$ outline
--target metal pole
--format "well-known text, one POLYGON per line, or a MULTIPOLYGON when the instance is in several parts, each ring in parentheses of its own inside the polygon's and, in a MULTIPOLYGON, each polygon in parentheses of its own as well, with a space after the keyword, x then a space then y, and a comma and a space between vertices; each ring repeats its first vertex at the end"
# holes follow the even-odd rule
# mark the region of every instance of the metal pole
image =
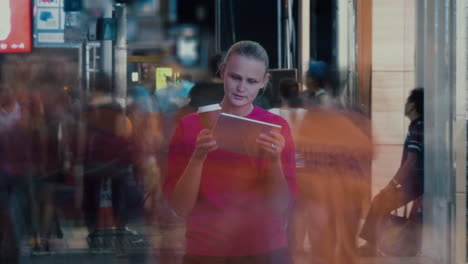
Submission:
MULTIPOLYGON (((113 44, 111 40, 101 40, 101 52, 100 56, 101 60, 101 71, 107 75, 109 77, 111 77, 113 73, 113 44)), ((112 17, 113 7, 112 0, 108 0, 104 2, 103 9, 104 14, 103 15, 104 18, 110 18, 112 17)), ((107 89, 106 90, 110 91, 112 87, 106 87, 107 89)))
POLYGON ((215 5, 215 45, 216 53, 219 54, 222 52, 221 47, 221 4, 221 0, 216 0, 215 5))
POLYGON ((303 84, 302 90, 305 90, 304 80, 303 79, 308 68, 310 56, 310 0, 300 0, 299 9, 299 30, 298 34, 299 44, 299 52, 298 61, 299 79, 303 84))
MULTIPOLYGON (((468 76, 467 65, 467 27, 468 3, 465 1, 456 1, 454 8, 455 25, 452 28, 456 29, 455 40, 456 45, 455 58, 455 86, 455 100, 456 109, 455 113, 456 119, 456 128, 454 134, 454 142, 466 142, 466 123, 467 117, 466 112, 467 106, 466 95, 466 91, 468 76)), ((455 221, 454 239, 456 239, 453 243, 455 246, 455 263, 462 263, 466 262, 467 246, 466 234, 467 210, 466 200, 467 194, 466 184, 467 162, 467 156, 465 144, 460 144, 463 146, 454 148, 454 153, 456 168, 456 195, 458 199, 456 199, 456 216, 454 216, 455 221)))
POLYGON ((337 50, 336 63, 336 72, 339 84, 340 91, 346 100, 350 100, 349 102, 354 103, 354 99, 351 95, 352 91, 351 91, 349 86, 350 82, 349 78, 350 68, 350 54, 349 43, 354 41, 354 36, 351 36, 350 32, 349 27, 351 20, 349 14, 349 6, 351 3, 347 0, 338 0, 335 7, 336 17, 336 21, 337 29, 335 32, 335 38, 337 50))
POLYGON ((83 68, 84 75, 83 73, 84 79, 84 90, 86 98, 89 96, 90 92, 90 70, 89 72, 90 66, 90 57, 89 50, 90 48, 87 42, 84 42, 82 45, 83 52, 82 59, 84 63, 83 68))
POLYGON ((290 11, 291 6, 289 0, 284 0, 283 7, 283 15, 282 13, 284 32, 284 55, 285 59, 284 60, 285 64, 284 67, 288 69, 292 69, 291 50, 291 33, 292 35, 290 20, 291 20, 290 11))
POLYGON ((126 34, 126 4, 116 4, 115 7, 116 29, 116 41, 114 49, 114 60, 115 64, 114 77, 114 100, 120 104, 125 107, 127 88, 127 49, 126 34))
POLYGON ((282 3, 281 5, 282 0, 277 0, 277 31, 278 35, 277 40, 278 46, 277 50, 278 62, 278 68, 281 69, 282 67, 282 33, 283 35, 282 28, 282 24, 281 26, 282 20, 282 3))

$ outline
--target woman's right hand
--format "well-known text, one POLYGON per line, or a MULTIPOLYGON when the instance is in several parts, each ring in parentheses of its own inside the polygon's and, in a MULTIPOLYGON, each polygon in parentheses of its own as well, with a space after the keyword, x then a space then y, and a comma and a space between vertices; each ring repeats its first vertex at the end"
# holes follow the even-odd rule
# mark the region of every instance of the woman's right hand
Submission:
POLYGON ((204 130, 201 130, 197 137, 196 143, 195 150, 192 156, 194 158, 201 161, 205 160, 208 153, 213 151, 217 149, 218 147, 217 143, 213 137, 212 134, 211 130, 207 129, 202 129, 204 130))

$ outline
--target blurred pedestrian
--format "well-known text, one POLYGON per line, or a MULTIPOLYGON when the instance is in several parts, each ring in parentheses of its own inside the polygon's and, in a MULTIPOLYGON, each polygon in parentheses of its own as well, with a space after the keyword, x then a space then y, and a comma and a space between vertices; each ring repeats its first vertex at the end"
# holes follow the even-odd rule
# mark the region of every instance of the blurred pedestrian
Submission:
POLYGON ((0 259, 3 263, 23 263, 24 259, 21 254, 21 246, 27 233, 29 222, 26 217, 28 209, 28 185, 31 174, 30 160, 31 156, 30 142, 31 138, 28 132, 28 115, 24 106, 10 86, 5 84, 0 86, 0 210, 1 214, 0 239, 1 246, 0 259), (24 146, 20 149, 18 146, 24 146))
POLYGON ((299 127, 306 112, 303 101, 300 95, 300 84, 296 80, 292 79, 282 79, 279 84, 279 92, 281 100, 281 107, 277 108, 273 108, 268 111, 281 116, 287 120, 292 129, 294 134, 296 128, 299 127))
POLYGON ((144 87, 135 87, 132 91, 132 102, 129 106, 127 112, 133 128, 131 143, 133 145, 132 149, 133 169, 136 178, 139 183, 144 189, 144 205, 146 214, 151 221, 156 208, 161 201, 162 189, 162 178, 159 164, 160 158, 158 157, 163 139, 161 124, 161 114, 152 108, 152 97, 144 87))
POLYGON ((83 208, 85 215, 85 221, 90 232, 108 229, 117 228, 121 229, 125 228, 129 215, 127 206, 127 200, 130 194, 128 188, 129 177, 131 176, 131 172, 130 168, 132 164, 131 137, 133 130, 131 122, 125 113, 121 105, 113 102, 109 103, 102 99, 108 98, 107 89, 109 80, 107 76, 101 76, 96 89, 91 96, 90 103, 86 112, 86 130, 83 185, 83 208), (98 221, 100 206, 101 194, 101 186, 111 180, 112 196, 112 209, 116 222, 109 226, 100 226, 98 221))
POLYGON ((332 81, 329 65, 323 61, 309 61, 309 68, 306 74, 306 90, 303 94, 302 99, 307 106, 315 106, 319 105, 324 106, 333 106, 337 101, 337 97, 334 93, 333 89, 334 85, 332 81))
MULTIPOLYGON (((353 123, 344 115, 333 92, 337 87, 330 86, 324 95, 314 95, 307 112, 296 135, 296 149, 303 161, 303 166, 298 168, 297 175, 299 194, 293 217, 293 245, 294 257, 297 262, 312 263, 331 263, 336 264, 347 263, 358 264, 358 259, 355 250, 357 233, 361 211, 363 191, 362 179, 363 175, 362 161, 365 156, 369 155, 371 148, 371 143, 368 137, 353 123), (305 248, 307 237, 310 248, 305 248)), ((309 74, 306 81, 309 91, 314 91, 316 83, 309 74)), ((328 78, 323 83, 332 83, 328 78)), ((311 67, 317 66, 311 63, 311 67)))
POLYGON ((189 95, 190 99, 189 105, 195 112, 198 107, 213 104, 220 103, 223 98, 224 94, 223 85, 223 81, 219 75, 219 64, 221 63, 222 57, 221 55, 215 55, 210 61, 210 79, 199 82, 196 82, 194 86, 191 90, 189 95))
POLYGON ((30 198, 32 229, 32 239, 33 253, 50 251, 49 241, 52 237, 61 238, 62 234, 58 218, 56 204, 56 195, 58 186, 64 183, 70 167, 71 151, 70 126, 74 121, 70 111, 70 104, 67 92, 68 87, 76 85, 76 73, 73 67, 73 62, 66 58, 59 56, 51 58, 35 57, 29 57, 27 62, 28 74, 28 92, 26 109, 30 118, 28 126, 31 139, 30 145, 33 155, 31 156, 32 178, 30 182, 30 198))

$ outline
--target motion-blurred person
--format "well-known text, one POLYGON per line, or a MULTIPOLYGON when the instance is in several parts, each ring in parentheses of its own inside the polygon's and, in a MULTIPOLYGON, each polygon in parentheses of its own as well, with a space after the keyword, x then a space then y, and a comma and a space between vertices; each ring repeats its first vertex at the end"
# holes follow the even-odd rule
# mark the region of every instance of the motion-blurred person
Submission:
MULTIPOLYGON (((13 230, 17 231, 19 226, 25 231, 24 222, 30 223, 29 234, 33 237, 31 241, 34 250, 41 249, 48 244, 48 239, 54 230, 59 230, 57 216, 55 212, 55 187, 61 180, 62 168, 67 151, 66 148, 67 134, 64 122, 67 118, 66 109, 67 101, 62 89, 66 83, 71 84, 76 84, 76 73, 73 62, 61 56, 45 57, 38 54, 30 54, 21 56, 8 56, 2 67, 5 82, 11 90, 13 97, 7 96, 2 96, 3 99, 12 98, 15 108, 20 110, 20 115, 14 114, 19 119, 13 133, 2 133, 2 167, 10 171, 22 171, 14 177, 21 183, 16 186, 27 185, 25 189, 29 199, 25 209, 29 217, 24 217, 25 212, 21 212, 13 207, 10 210, 23 214, 21 219, 16 220, 13 230), (21 145, 21 152, 17 147, 21 145)), ((17 189, 9 186, 9 192, 17 189)), ((9 122, 13 121, 9 116, 9 122)))
MULTIPOLYGON (((127 187, 130 175, 130 167, 132 163, 131 154, 131 144, 132 126, 130 121, 124 112, 122 106, 116 103, 95 103, 103 100, 94 100, 91 98, 91 104, 86 111, 86 130, 84 168, 84 173, 83 208, 85 215, 85 220, 90 232, 112 229, 121 229, 125 228, 129 216, 126 208, 128 195, 129 195, 127 187), (115 222, 110 224, 109 221, 100 221, 100 206, 103 202, 102 199, 110 199, 112 204, 112 215, 109 219, 114 218, 115 222), (111 197, 107 197, 101 192, 111 192, 111 197)), ((106 98, 109 77, 102 75, 91 97, 106 98)))
MULTIPOLYGON (((185 114, 191 113, 195 110, 188 104, 190 100, 190 94, 191 90, 195 84, 191 80, 191 75, 182 75, 180 81, 171 77, 167 77, 167 87, 157 90, 155 95, 157 107, 163 118, 163 129, 165 137, 168 138, 173 134, 179 119, 185 114)), ((168 145, 166 145, 164 149, 168 150, 168 145)))
MULTIPOLYGON (((165 97, 169 92, 167 88, 162 92, 156 93, 155 80, 156 69, 154 64, 142 63, 142 77, 140 83, 130 91, 131 104, 128 109, 128 115, 132 123, 133 129, 133 134, 131 138, 132 146, 132 157, 134 164, 133 170, 140 186, 142 186, 143 192, 145 218, 150 223, 152 228, 156 228, 158 232, 170 226, 175 222, 180 219, 176 217, 166 200, 162 195, 162 183, 164 174, 166 169, 169 141, 163 139, 171 136, 178 120, 181 116, 181 112, 190 113, 194 110, 186 104, 190 100, 184 95, 177 105, 167 102, 160 102, 170 98, 165 97), (170 103, 171 107, 167 107, 170 103)), ((162 247, 174 240, 171 236, 171 232, 163 231, 161 239, 162 247)), ((171 65, 175 71, 182 70, 176 65, 171 65)), ((181 78, 191 79, 191 76, 185 76, 181 78)), ((172 79, 170 85, 175 85, 172 79)))
POLYGON ((280 81, 279 87, 279 91, 282 104, 280 108, 273 108, 268 111, 281 116, 287 120, 291 127, 294 134, 295 128, 299 127, 306 112, 304 105, 300 96, 300 85, 296 80, 292 79, 284 79, 280 81))
POLYGON ((261 159, 218 149, 210 129, 202 129, 198 112, 181 118, 171 141, 167 174, 165 179, 164 192, 176 212, 187 219, 186 240, 186 253, 183 264, 207 263, 256 264, 282 264, 291 263, 286 234, 284 218, 291 201, 295 196, 295 174, 294 145, 289 126, 284 119, 251 104, 261 88, 265 86, 269 78, 267 71, 268 65, 268 56, 262 46, 253 41, 241 41, 231 47, 220 67, 221 75, 224 80, 224 97, 220 105, 224 112, 283 126, 280 132, 271 131, 267 134, 261 134, 257 139, 258 146, 264 155, 261 159))
POLYGON ((169 114, 173 113, 177 111, 184 106, 188 104, 189 100, 189 94, 194 85, 195 85, 192 81, 190 75, 182 75, 179 80, 171 77, 167 77, 167 87, 160 89, 156 90, 157 106, 159 111, 165 114, 169 114))
MULTIPOLYGON (((374 256, 378 254, 378 229, 383 218, 388 215, 394 210, 420 198, 423 194, 424 188, 424 92, 423 88, 415 88, 407 99, 405 106, 405 115, 411 122, 408 129, 408 133, 405 140, 401 165, 392 179, 374 198, 366 219, 359 236, 368 242, 359 248, 360 254, 364 256, 374 256)), ((421 208, 413 208, 415 211, 421 208)), ((416 206, 420 205, 416 202, 416 206)))
POLYGON ((323 61, 310 61, 308 70, 306 76, 306 90, 303 94, 303 102, 308 106, 320 105, 325 106, 332 106, 337 101, 335 96, 333 93, 333 84, 331 83, 330 72, 329 67, 327 63, 323 61))
POLYGON ((157 88, 155 87, 156 83, 156 78, 155 65, 151 63, 142 63, 141 66, 141 78, 138 86, 145 88, 148 91, 153 91, 157 88))
MULTIPOLYGON (((296 150, 304 160, 303 166, 297 169, 297 178, 299 189, 299 195, 294 212, 292 225, 293 231, 293 248, 295 260, 300 263, 324 263, 329 264, 358 263, 358 259, 355 253, 355 243, 361 211, 361 203, 363 192, 362 179, 363 175, 362 164, 363 157, 370 154, 371 144, 370 140, 359 128, 343 115, 341 108, 330 102, 337 101, 330 89, 329 100, 315 100, 311 105, 297 133, 296 140, 296 150), (305 248, 306 237, 308 237, 310 249, 305 248)), ((315 85, 313 81, 308 78, 307 85, 315 85)))
POLYGON ((133 131, 132 140, 133 149, 132 150, 133 168, 136 178, 144 188, 144 205, 147 216, 151 219, 161 197, 162 191, 162 180, 158 156, 163 138, 161 126, 161 116, 159 112, 153 112, 151 105, 151 95, 143 87, 135 87, 131 94, 132 98, 132 102, 128 109, 128 115, 132 124, 133 131))
POLYGON ((372 125, 371 121, 367 115, 363 111, 359 106, 355 105, 353 106, 347 105, 341 110, 345 116, 361 130, 368 138, 372 144, 371 153, 370 151, 369 155, 362 156, 361 165, 363 174, 361 178, 362 182, 362 187, 364 191, 362 198, 362 215, 366 215, 371 203, 372 195, 372 164, 375 146, 373 142, 372 129, 372 125))
POLYGON ((222 57, 221 55, 216 55, 211 59, 210 64, 210 78, 204 81, 195 83, 195 86, 191 89, 190 94, 190 100, 189 105, 196 111, 197 108, 201 106, 213 104, 220 103, 223 98, 224 94, 223 85, 223 81, 219 75, 219 64, 221 63, 222 57))
MULTIPOLYGON (((191 89, 188 96, 189 101, 186 105, 179 109, 178 113, 176 115, 174 124, 176 124, 180 119, 186 115, 196 112, 199 107, 214 104, 220 103, 224 96, 223 81, 220 77, 219 72, 219 66, 222 59, 222 55, 215 55, 210 62, 210 75, 209 79, 194 83, 194 85, 191 89)), ((172 135, 173 131, 172 129, 169 134, 172 135)))
POLYGON ((31 176, 31 169, 30 162, 32 153, 30 148, 31 138, 28 130, 29 118, 24 102, 19 99, 14 91, 10 87, 6 85, 0 85, 0 211, 1 215, 0 220, 0 244, 2 249, 0 252, 0 261, 3 263, 26 263, 27 259, 21 255, 21 248, 22 242, 27 233, 29 223, 26 218, 28 207, 29 180, 31 176))
MULTIPOLYGON (((295 79, 282 79, 279 84, 279 93, 281 101, 281 108, 273 108, 268 111, 270 112, 279 115, 285 119, 289 124, 291 128, 294 141, 297 142, 298 136, 298 130, 301 126, 307 111, 304 106, 300 93, 300 85, 295 79)), ((297 248, 294 230, 295 227, 292 222, 294 221, 294 210, 295 204, 288 216, 288 225, 289 245, 291 249, 297 248)), ((297 170, 301 170, 304 166, 304 162, 300 152, 296 151, 295 156, 297 170)))
POLYGON ((66 84, 76 84, 72 77, 74 72, 69 66, 70 62, 63 58, 37 60, 30 63, 31 77, 31 83, 36 84, 32 90, 29 110, 31 118, 30 124, 32 136, 32 146, 34 155, 32 161, 34 169, 34 179, 32 183, 31 202, 34 233, 33 246, 34 252, 49 251, 49 239, 53 236, 61 238, 62 234, 58 220, 55 197, 58 186, 64 183, 70 167, 71 154, 71 139, 70 135, 71 125, 74 121, 70 111, 70 106, 66 84))

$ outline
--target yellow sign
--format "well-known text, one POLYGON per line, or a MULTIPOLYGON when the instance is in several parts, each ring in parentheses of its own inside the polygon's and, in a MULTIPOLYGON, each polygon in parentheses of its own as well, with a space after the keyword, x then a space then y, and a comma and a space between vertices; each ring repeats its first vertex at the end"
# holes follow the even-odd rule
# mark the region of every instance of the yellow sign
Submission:
POLYGON ((172 68, 166 67, 159 67, 157 68, 156 69, 156 89, 159 89, 167 87, 167 77, 171 77, 173 76, 173 72, 172 68))
POLYGON ((132 63, 159 63, 161 60, 161 56, 128 56, 127 58, 127 62, 132 63))

